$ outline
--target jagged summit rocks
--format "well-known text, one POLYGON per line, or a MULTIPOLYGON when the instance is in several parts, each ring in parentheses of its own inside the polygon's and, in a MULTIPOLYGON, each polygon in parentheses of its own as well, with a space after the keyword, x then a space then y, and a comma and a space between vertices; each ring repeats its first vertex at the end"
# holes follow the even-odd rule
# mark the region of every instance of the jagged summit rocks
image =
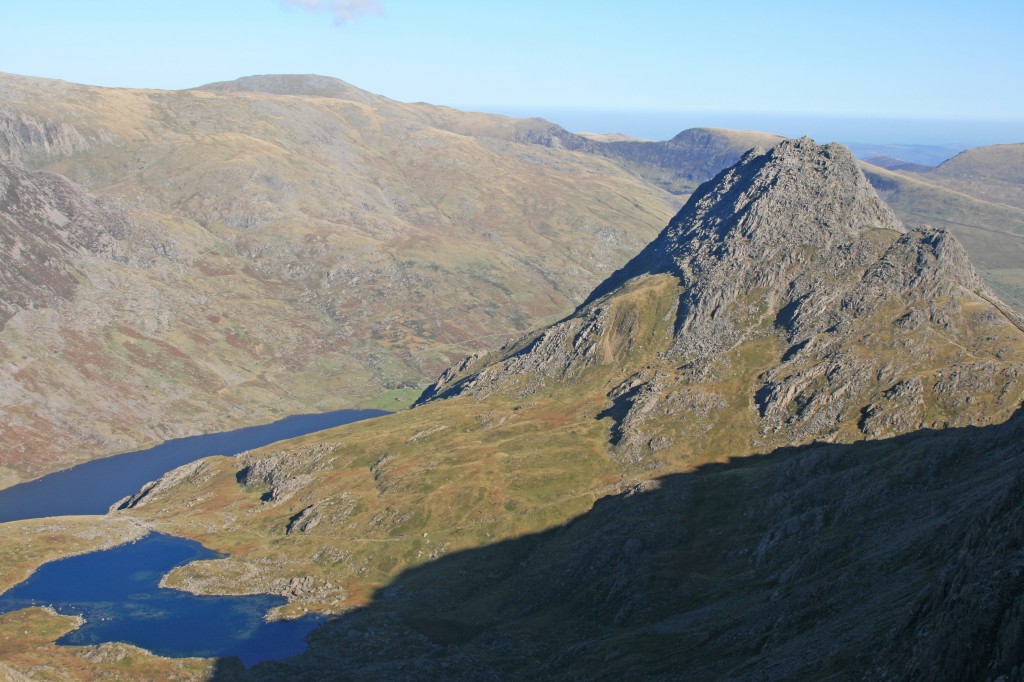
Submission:
POLYGON ((1003 421, 1021 403, 1021 323, 984 288, 961 245, 947 231, 927 228, 907 230, 867 182, 850 151, 838 144, 820 145, 804 138, 782 142, 768 151, 755 150, 699 188, 662 233, 637 256, 598 287, 575 314, 544 332, 445 374, 428 396, 466 393, 482 398, 497 392, 525 396, 557 392, 559 385, 609 385, 612 448, 628 460, 661 466, 661 454, 683 441, 717 451, 712 437, 727 435, 730 443, 753 449, 815 439, 848 440, 906 432, 911 429, 1003 421))
POLYGON ((906 229, 868 183, 850 151, 838 144, 820 146, 806 138, 786 141, 768 151, 753 150, 732 167, 702 186, 662 233, 644 251, 594 291, 592 301, 639 274, 673 273, 685 289, 678 314, 677 353, 688 358, 707 358, 736 344, 755 325, 739 307, 755 306, 796 336, 829 329, 863 308, 869 295, 861 285, 869 281, 877 285, 875 295, 895 293, 933 297, 950 294, 954 286, 976 291, 982 287, 962 248, 945 231, 915 231, 906 236, 906 229))

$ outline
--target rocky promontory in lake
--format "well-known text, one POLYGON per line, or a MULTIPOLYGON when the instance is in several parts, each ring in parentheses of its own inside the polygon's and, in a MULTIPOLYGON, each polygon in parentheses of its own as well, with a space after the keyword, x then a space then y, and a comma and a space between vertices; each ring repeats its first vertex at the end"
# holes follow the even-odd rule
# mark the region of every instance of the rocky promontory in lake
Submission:
MULTIPOLYGON (((229 557, 175 569, 164 584, 204 594, 271 593, 288 598, 282 617, 313 612, 337 616, 314 634, 307 654, 245 670, 234 660, 216 662, 214 679, 773 679, 1017 679, 1021 664, 1021 487, 1024 465, 1019 408, 1024 397, 1024 332, 1019 319, 982 283, 957 240, 942 229, 907 229, 878 197, 846 148, 801 139, 752 153, 699 188, 659 236, 559 323, 450 368, 412 410, 307 436, 230 458, 209 458, 175 471, 106 522, 129 519, 167 533, 194 538, 229 557)), ((17 658, 26 666, 56 646, 17 658)))

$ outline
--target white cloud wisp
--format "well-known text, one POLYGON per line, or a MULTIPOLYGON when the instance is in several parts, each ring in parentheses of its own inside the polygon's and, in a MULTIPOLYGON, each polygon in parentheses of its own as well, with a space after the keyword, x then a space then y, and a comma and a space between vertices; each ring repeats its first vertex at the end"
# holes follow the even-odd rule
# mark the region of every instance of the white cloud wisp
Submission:
POLYGON ((340 26, 364 16, 377 15, 383 15, 383 9, 378 0, 282 0, 284 4, 316 13, 326 12, 333 15, 336 24, 340 26))

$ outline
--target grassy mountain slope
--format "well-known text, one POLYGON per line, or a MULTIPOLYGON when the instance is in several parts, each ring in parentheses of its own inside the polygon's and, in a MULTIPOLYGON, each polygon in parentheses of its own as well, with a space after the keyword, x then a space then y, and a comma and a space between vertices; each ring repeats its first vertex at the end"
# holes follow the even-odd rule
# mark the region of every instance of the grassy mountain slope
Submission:
POLYGON ((244 675, 229 661, 220 662, 215 679, 313 679, 325 675, 387 679, 521 679, 590 679, 799 680, 872 678, 885 679, 1010 679, 1021 658, 1019 553, 1023 459, 1020 418, 999 426, 926 432, 868 443, 811 445, 702 467, 691 473, 670 475, 600 500, 586 513, 557 528, 445 556, 402 573, 367 606, 347 613, 315 634, 308 653, 290 661, 265 664, 244 675))
MULTIPOLYGON (((0 78, 0 154, 20 168, 60 172, 89 202, 115 207, 121 229, 113 243, 132 255, 121 261, 82 256, 60 278, 60 294, 14 308, 3 331, 0 436, 10 446, 0 467, 1 486, 88 458, 190 433, 266 421, 289 413, 327 410, 375 401, 382 406, 405 406, 443 368, 470 349, 569 311, 606 272, 621 264, 663 224, 677 200, 631 176, 606 159, 516 143, 519 132, 535 123, 388 100, 334 80, 311 77, 263 77, 180 92, 107 89, 5 75, 0 78)), ((16 209, 3 205, 5 220, 18 220, 16 209)))
POLYGON ((657 239, 595 291, 574 314, 545 330, 446 371, 419 408, 229 458, 211 458, 178 469, 133 497, 114 516, 200 540, 231 557, 178 568, 168 585, 209 593, 267 591, 289 597, 282 616, 314 610, 343 615, 316 635, 309 654, 244 673, 228 660, 216 665, 220 679, 314 679, 327 675, 392 679, 622 676, 783 679, 870 673, 902 679, 960 679, 982 670, 1009 671, 1020 662, 1016 561, 1021 457, 1017 411, 1024 394, 1024 335, 1018 318, 994 305, 959 244, 943 230, 906 230, 873 192, 848 151, 801 139, 746 158, 700 189, 657 239))
POLYGON ((1024 210, 1024 143, 986 146, 967 150, 942 163, 928 174, 930 178, 964 192, 988 201, 1008 204, 1024 210))

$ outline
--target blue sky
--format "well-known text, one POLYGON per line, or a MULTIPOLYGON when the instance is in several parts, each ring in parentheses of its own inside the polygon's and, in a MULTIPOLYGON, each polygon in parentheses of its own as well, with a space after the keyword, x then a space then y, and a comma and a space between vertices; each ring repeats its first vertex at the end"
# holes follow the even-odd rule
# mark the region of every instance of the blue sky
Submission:
POLYGON ((106 86, 181 88, 258 73, 314 73, 337 77, 376 93, 399 99, 497 111, 619 110, 626 112, 744 113, 749 115, 894 119, 946 119, 1024 122, 1024 2, 1016 0, 941 1, 860 0, 856 2, 649 1, 645 2, 391 0, 1 0, 0 70, 106 86))

